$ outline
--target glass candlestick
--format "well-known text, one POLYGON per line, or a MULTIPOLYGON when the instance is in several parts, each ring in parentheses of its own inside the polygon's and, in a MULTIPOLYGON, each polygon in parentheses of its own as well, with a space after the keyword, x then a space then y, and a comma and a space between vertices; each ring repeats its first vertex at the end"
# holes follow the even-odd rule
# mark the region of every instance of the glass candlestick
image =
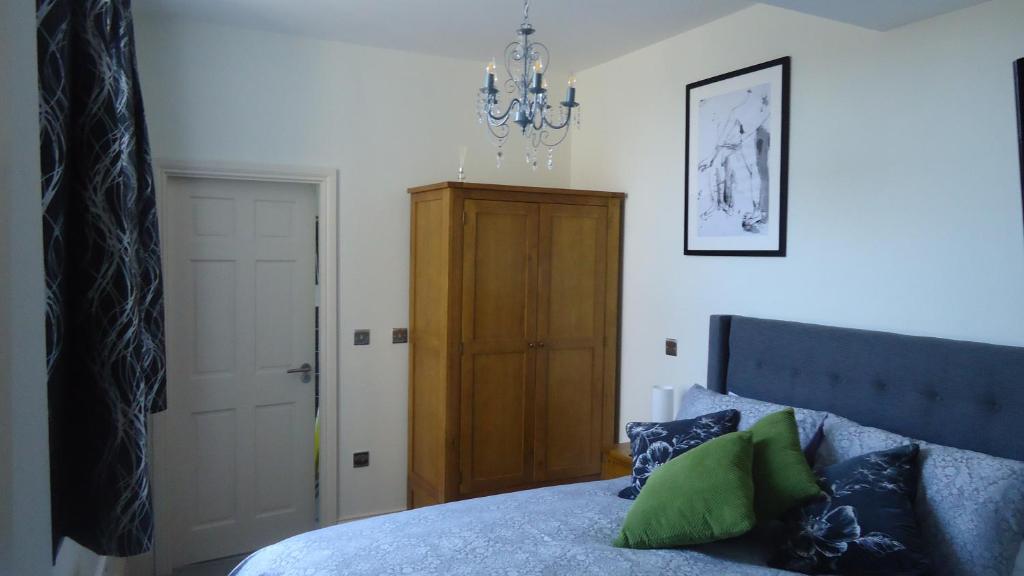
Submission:
POLYGON ((459 146, 459 151, 458 182, 465 182, 465 176, 464 167, 466 156, 468 151, 466 146, 459 146))

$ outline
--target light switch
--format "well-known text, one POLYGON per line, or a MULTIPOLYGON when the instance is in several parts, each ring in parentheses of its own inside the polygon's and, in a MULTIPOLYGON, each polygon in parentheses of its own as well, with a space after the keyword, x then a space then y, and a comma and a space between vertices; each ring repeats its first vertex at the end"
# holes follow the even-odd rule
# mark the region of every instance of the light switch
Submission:
POLYGON ((673 357, 677 356, 677 341, 674 339, 665 339, 665 354, 673 357))
POLYGON ((400 344, 408 342, 408 328, 394 328, 392 332, 392 340, 394 344, 400 344))
POLYGON ((356 329, 354 335, 354 345, 370 345, 370 329, 356 329))

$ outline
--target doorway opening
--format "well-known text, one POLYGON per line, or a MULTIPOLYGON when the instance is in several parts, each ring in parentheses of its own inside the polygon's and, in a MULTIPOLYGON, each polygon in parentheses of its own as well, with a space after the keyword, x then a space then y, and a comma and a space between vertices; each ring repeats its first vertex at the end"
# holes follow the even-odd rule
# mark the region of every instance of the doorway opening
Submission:
POLYGON ((164 262, 168 348, 168 412, 154 416, 154 494, 157 530, 153 566, 155 575, 166 576, 180 567, 243 554, 296 533, 333 523, 337 516, 337 178, 334 170, 162 163, 158 167, 158 195, 164 262))

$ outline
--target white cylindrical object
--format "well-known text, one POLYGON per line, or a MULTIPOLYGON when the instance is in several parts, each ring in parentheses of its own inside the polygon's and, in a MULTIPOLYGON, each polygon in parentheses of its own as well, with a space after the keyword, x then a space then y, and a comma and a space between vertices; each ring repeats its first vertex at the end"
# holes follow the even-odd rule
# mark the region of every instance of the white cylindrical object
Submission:
POLYGON ((655 386, 652 388, 651 411, 651 418, 653 422, 664 422, 671 421, 674 416, 674 388, 671 386, 655 386))

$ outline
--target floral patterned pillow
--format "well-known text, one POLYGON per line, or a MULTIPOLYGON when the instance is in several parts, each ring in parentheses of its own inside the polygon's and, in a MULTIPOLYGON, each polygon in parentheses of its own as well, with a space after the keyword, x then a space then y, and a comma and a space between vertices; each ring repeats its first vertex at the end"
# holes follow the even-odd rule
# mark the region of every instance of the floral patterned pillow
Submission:
MULTIPOLYGON (((1011 573, 1024 536, 1024 462, 915 440, 920 446, 920 477, 915 504, 915 509, 926 547, 932 558, 935 576, 987 576, 1011 573)), ((911 441, 906 437, 886 431, 861 425, 830 413, 825 425, 825 439, 818 453, 818 463, 825 465, 857 455, 901 445, 911 441)))
POLYGON ((866 454, 819 470, 819 483, 825 493, 824 498, 790 511, 783 520, 785 526, 777 555, 769 564, 776 567, 812 574, 902 575, 906 576, 928 574, 929 563, 915 518, 913 504, 917 484, 919 447, 915 443, 888 450, 866 454))
POLYGON ((659 423, 647 422, 631 422, 627 424, 626 431, 631 443, 631 449, 633 457, 633 472, 630 485, 620 491, 618 496, 628 499, 635 499, 651 474, 662 465, 693 448, 722 435, 736 431, 740 416, 736 410, 726 410, 690 419, 659 423))

